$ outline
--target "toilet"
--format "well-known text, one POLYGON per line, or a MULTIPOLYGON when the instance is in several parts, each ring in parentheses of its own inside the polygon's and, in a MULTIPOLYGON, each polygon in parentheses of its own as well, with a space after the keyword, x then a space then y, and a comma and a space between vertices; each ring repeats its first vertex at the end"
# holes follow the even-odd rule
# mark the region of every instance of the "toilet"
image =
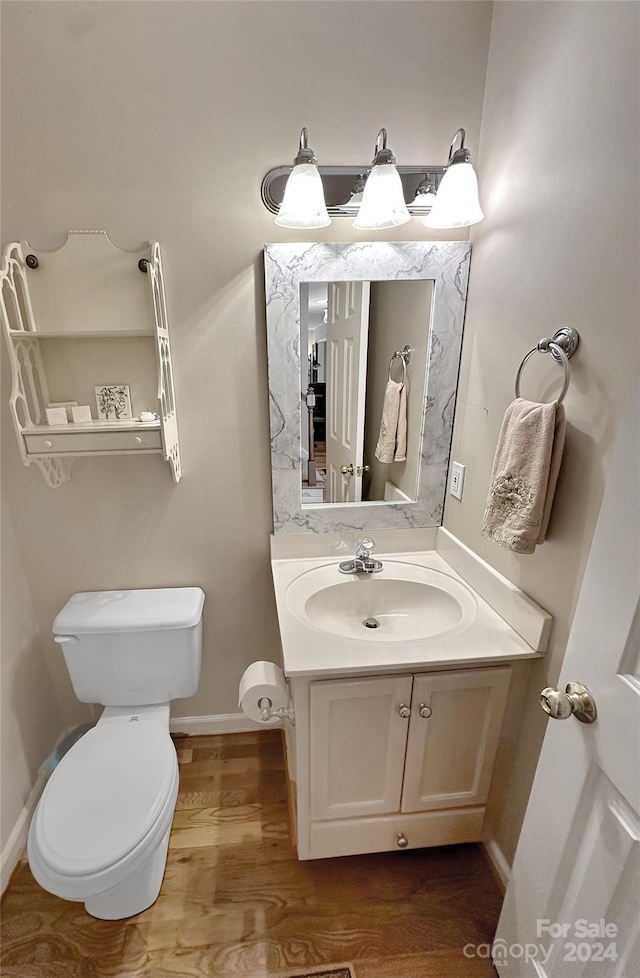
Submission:
POLYGON ((55 641, 60 644, 76 696, 80 701, 104 705, 100 719, 62 758, 47 783, 32 819, 28 840, 28 860, 35 879, 46 890, 65 899, 83 902, 88 913, 100 919, 122 919, 143 911, 155 901, 161 888, 178 788, 178 767, 175 749, 169 734, 170 700, 194 695, 198 685, 201 665, 203 591, 197 587, 75 593, 56 617, 53 627, 55 641))

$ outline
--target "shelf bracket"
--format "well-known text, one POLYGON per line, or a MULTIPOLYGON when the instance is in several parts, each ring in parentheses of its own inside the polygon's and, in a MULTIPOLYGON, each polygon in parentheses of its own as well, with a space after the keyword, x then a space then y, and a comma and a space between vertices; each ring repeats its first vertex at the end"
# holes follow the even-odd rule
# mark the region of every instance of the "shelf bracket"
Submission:
POLYGON ((29 460, 23 464, 28 465, 32 462, 40 469, 47 485, 51 488, 58 488, 63 484, 71 480, 71 472, 75 458, 62 458, 54 456, 49 456, 29 460))

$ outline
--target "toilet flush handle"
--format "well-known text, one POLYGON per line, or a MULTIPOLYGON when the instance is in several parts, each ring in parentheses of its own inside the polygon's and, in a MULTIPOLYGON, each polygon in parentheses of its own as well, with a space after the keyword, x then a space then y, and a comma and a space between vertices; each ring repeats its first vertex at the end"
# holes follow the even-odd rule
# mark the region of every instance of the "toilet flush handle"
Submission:
POLYGON ((54 641, 59 644, 68 644, 73 645, 78 644, 79 640, 76 636, 70 635, 54 635, 54 641))

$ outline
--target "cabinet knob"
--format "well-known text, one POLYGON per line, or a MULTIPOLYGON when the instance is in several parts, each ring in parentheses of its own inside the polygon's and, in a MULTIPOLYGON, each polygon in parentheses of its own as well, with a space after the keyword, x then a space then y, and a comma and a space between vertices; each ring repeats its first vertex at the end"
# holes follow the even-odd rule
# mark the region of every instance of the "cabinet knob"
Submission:
POLYGON ((419 714, 421 718, 427 719, 432 715, 432 711, 430 707, 422 703, 419 707, 419 714))
POLYGON ((50 440, 45 440, 44 445, 44 447, 48 449, 52 449, 53 447, 53 442, 50 440))
POLYGON ((409 844, 408 840, 401 831, 397 836, 397 846, 402 849, 407 848, 409 844))
POLYGON ((139 436, 135 436, 133 440, 135 445, 140 446, 138 445, 142 445, 142 438, 139 436))
POLYGON ((409 708, 403 703, 401 703, 398 708, 398 712, 401 718, 406 719, 410 717, 411 712, 409 708))

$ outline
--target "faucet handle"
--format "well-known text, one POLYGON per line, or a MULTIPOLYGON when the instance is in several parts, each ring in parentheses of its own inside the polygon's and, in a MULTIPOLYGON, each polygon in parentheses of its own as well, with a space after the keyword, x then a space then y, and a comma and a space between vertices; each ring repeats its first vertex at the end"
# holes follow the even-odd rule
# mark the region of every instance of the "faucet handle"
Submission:
POLYGON ((370 557, 375 550, 375 543, 372 539, 367 537, 358 541, 356 549, 356 557, 362 559, 366 559, 370 557))

